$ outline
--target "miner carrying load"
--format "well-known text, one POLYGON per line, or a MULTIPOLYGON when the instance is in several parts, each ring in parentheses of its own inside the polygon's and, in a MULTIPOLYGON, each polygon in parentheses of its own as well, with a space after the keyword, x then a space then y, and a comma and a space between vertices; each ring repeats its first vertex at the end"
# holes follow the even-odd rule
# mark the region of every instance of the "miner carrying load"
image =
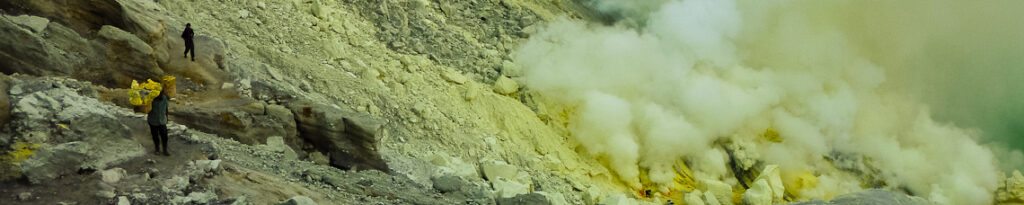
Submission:
POLYGON ((166 156, 170 156, 167 146, 168 146, 168 137, 167 116, 169 105, 169 99, 166 94, 166 92, 154 91, 159 93, 157 97, 152 100, 152 107, 147 116, 147 121, 149 125, 157 153, 160 153, 161 144, 163 148, 162 154, 166 156))
POLYGON ((128 93, 130 101, 132 105, 140 106, 142 112, 147 112, 147 124, 149 125, 152 136, 156 154, 161 154, 166 156, 170 156, 168 149, 168 138, 167 117, 169 106, 169 95, 173 94, 174 84, 174 77, 170 76, 166 76, 161 80, 165 83, 157 83, 150 79, 141 84, 133 80, 131 88, 128 93), (150 109, 146 111, 147 104, 150 109), (145 97, 141 93, 146 93, 145 97))

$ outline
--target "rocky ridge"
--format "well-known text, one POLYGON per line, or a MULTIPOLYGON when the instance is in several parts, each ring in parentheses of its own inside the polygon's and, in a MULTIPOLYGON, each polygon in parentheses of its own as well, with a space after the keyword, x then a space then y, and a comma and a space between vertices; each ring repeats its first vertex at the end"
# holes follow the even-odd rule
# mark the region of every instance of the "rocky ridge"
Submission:
MULTIPOLYGON (((494 203, 495 188, 511 199, 535 191, 566 201, 583 200, 578 194, 560 195, 587 184, 565 179, 551 170, 526 168, 516 172, 516 178, 490 183, 477 173, 477 166, 490 166, 490 161, 544 167, 536 150, 518 150, 511 147, 536 146, 543 152, 562 147, 561 155, 576 156, 558 144, 524 141, 533 128, 545 127, 515 99, 490 92, 492 86, 478 82, 493 78, 502 60, 479 66, 485 71, 465 73, 434 61, 447 61, 465 47, 448 47, 443 59, 433 55, 407 55, 394 52, 388 47, 402 43, 374 44, 377 40, 390 38, 362 33, 395 20, 385 16, 373 16, 371 21, 346 24, 349 36, 318 45, 308 44, 314 39, 326 37, 322 22, 333 23, 363 19, 362 15, 345 14, 344 9, 372 8, 372 2, 353 3, 358 7, 345 8, 313 2, 180 2, 110 1, 92 5, 61 2, 22 2, 4 6, 4 10, 22 14, 6 15, 4 19, 30 22, 4 24, 7 31, 35 43, 26 48, 9 45, 3 54, 16 54, 33 49, 42 51, 36 56, 11 56, 7 62, 25 62, 21 64, 3 66, 4 72, 35 76, 62 76, 92 82, 89 96, 68 101, 86 101, 129 108, 122 87, 129 81, 165 75, 178 76, 178 93, 171 111, 173 121, 246 144, 287 153, 285 160, 308 160, 338 168, 356 170, 371 169, 383 171, 359 171, 412 179, 413 185, 430 188, 436 179, 443 179, 446 200, 462 198, 484 204, 494 203), (190 20, 199 30, 197 63, 189 63, 173 56, 182 41, 176 36, 184 22, 178 19, 195 18, 198 13, 200 18, 190 20), (280 26, 279 33, 268 35, 245 35, 253 26, 280 26), (68 8, 89 11, 86 18, 73 18, 52 10, 68 8), (236 16, 213 12, 223 6, 245 8, 236 16), (73 63, 66 66, 45 66, 40 69, 24 69, 40 62, 73 63), (463 149, 471 152, 449 151, 453 147, 485 147, 503 151, 491 152, 481 149, 463 149), (496 127, 492 120, 511 116, 510 120, 496 127), (49 29, 62 31, 67 35, 52 35, 44 32, 49 29), (532 120, 533 125, 519 125, 521 120, 532 120), (320 24, 297 24, 290 24, 306 20, 320 24), (493 107, 463 107, 467 103, 493 107), (478 189, 455 188, 451 183, 478 189), (355 53, 352 44, 362 47, 355 53), (144 73, 135 68, 151 68, 144 73), (351 88, 337 91, 332 87, 351 88), (469 117, 488 116, 483 120, 469 117), (270 44, 240 42, 275 42, 270 44), (505 126, 515 127, 506 132, 505 126)), ((133 136, 135 141, 118 141, 114 144, 136 144, 127 155, 92 164, 91 158, 108 157, 93 148, 113 145, 89 143, 96 137, 59 141, 48 138, 34 141, 36 155, 21 166, 54 172, 28 177, 41 186, 95 171, 106 173, 113 166, 137 163, 145 155, 146 127, 137 123, 127 123, 140 117, 134 114, 105 120, 123 123, 112 136, 133 136), (87 156, 71 158, 73 162, 44 161, 69 152, 87 156), (84 148, 57 148, 79 143, 90 145, 84 148), (54 168, 32 164, 59 165, 66 167, 54 168)), ((137 202, 146 198, 158 201, 186 203, 179 197, 208 199, 211 192, 193 192, 159 198, 134 196, 125 192, 125 200, 137 202)), ((339 186, 348 186, 347 177, 327 177, 306 173, 296 176, 339 186)), ((28 143, 27 131, 17 130, 3 144, 14 149, 17 142, 28 143)), ((209 160, 229 158, 215 154, 209 150, 195 150, 209 160)), ((448 13, 469 7, 463 3, 448 2, 448 13)), ((466 35, 441 34, 430 43, 445 43, 440 38, 462 38, 466 35)), ((47 131, 63 129, 61 124, 35 127, 47 131)), ((502 10, 481 19, 503 20, 502 10)), ((174 137, 186 137, 183 127, 174 126, 174 137)), ((412 2, 385 9, 411 10, 412 2)), ((121 192, 102 186, 105 196, 121 192)), ((25 116, 15 111, 14 121, 21 123, 25 116)), ((480 2, 490 6, 510 6, 499 2, 480 2)), ((399 201, 424 201, 410 197, 399 197, 399 201)), ((490 45, 470 39, 473 47, 490 45)), ((487 59, 504 58, 492 52, 487 59)), ((69 123, 63 123, 73 129, 82 125, 69 123)), ((6 44, 25 40, 7 39, 6 44)), ((178 168, 191 166, 182 161, 178 168)), ((460 30, 442 23, 446 29, 460 30)), ((439 29, 430 24, 424 29, 439 29)), ((493 30, 479 34, 493 35, 493 30)))
MULTIPOLYGON (((300 0, 278 1, 238 0, 200 1, 168 0, 43 1, 16 0, 0 3, 3 13, 0 23, 0 71, 13 75, 4 82, 0 116, 6 124, 0 144, 15 163, 6 163, 1 176, 14 175, 26 181, 8 181, 0 192, 0 200, 37 204, 71 203, 90 204, 275 204, 568 204, 616 204, 665 203, 661 197, 646 195, 623 185, 596 159, 574 149, 578 146, 564 129, 564 113, 551 113, 518 77, 521 72, 508 56, 540 24, 560 16, 600 22, 606 19, 578 1, 423 1, 419 0, 343 1, 300 0), (149 154, 149 136, 141 114, 133 113, 123 89, 133 79, 155 78, 164 74, 178 77, 179 94, 172 105, 172 158, 149 154), (197 62, 175 56, 183 49, 178 35, 186 22, 197 30, 197 62), (69 187, 92 192, 67 194, 53 191, 69 187)), ((685 197, 709 204, 734 202, 731 187, 723 183, 702 182, 703 197, 685 197)), ((884 197, 903 200, 904 195, 871 191, 827 202, 816 201, 809 204, 847 204, 884 197)), ((749 198, 776 198, 772 181, 752 174, 747 176, 760 189, 749 198)), ((744 170, 761 170, 754 156, 738 157, 744 170)), ((1006 190, 1018 190, 1015 179, 1006 182, 1006 190)), ((1016 194, 1006 194, 1006 201, 1019 200, 1016 194)))

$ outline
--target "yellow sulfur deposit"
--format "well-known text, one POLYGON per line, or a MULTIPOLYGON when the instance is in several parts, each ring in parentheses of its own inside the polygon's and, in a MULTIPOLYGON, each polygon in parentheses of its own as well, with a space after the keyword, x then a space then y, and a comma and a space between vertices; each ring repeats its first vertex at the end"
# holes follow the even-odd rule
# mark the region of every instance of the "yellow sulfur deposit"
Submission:
POLYGON ((796 190, 812 188, 818 187, 817 186, 819 182, 817 177, 809 173, 804 173, 796 178, 794 183, 792 188, 796 190))
POLYGON ((671 191, 667 198, 676 201, 685 201, 684 193, 688 193, 696 190, 696 180, 691 169, 690 169, 681 158, 673 167, 675 174, 673 181, 673 186, 671 187, 671 191))
MULTIPOLYGON (((151 79, 147 79, 147 82, 141 84, 134 80, 133 79, 131 87, 128 93, 129 99, 131 104, 137 106, 150 104, 154 98, 159 95, 163 88, 163 86, 159 83, 155 82, 151 79), (146 90, 148 94, 143 97, 140 92, 146 90)), ((167 79, 169 78, 172 83, 174 78, 174 77, 168 76, 163 79, 167 79)))
POLYGON ((13 162, 19 163, 27 159, 34 154, 35 150, 39 148, 40 145, 38 144, 22 142, 19 142, 15 144, 16 149, 9 152, 9 156, 13 162))
POLYGON ((694 190, 696 186, 696 183, 693 175, 691 169, 687 166, 683 160, 679 160, 674 167, 673 166, 676 175, 674 179, 674 183, 673 190, 677 191, 681 191, 688 192, 694 190))
POLYGON ((1003 174, 1001 174, 1002 179, 998 185, 1000 185, 996 192, 996 200, 1001 204, 1024 204, 1024 176, 1020 172, 1015 170, 1008 178, 1003 174))
POLYGON ((15 178, 21 177, 20 167, 20 163, 32 156, 35 152, 35 150, 39 148, 39 144, 23 142, 19 142, 14 145, 15 148, 4 155, 0 156, 0 180, 15 178))
POLYGON ((777 143, 782 142, 782 138, 781 138, 780 134, 773 129, 771 128, 769 128, 760 136, 764 139, 768 141, 775 142, 777 143))
POLYGON ((795 200, 807 200, 806 196, 801 196, 801 193, 803 190, 816 188, 819 183, 819 178, 810 172, 806 171, 797 171, 794 173, 788 173, 784 179, 784 184, 786 188, 786 194, 791 197, 795 200))

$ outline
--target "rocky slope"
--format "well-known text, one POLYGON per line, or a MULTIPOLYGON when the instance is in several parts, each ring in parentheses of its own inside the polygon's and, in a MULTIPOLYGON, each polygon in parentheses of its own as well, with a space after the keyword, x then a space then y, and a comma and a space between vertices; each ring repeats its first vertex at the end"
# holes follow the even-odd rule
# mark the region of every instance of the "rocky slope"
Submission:
POLYGON ((566 140, 547 127, 530 108, 520 103, 517 83, 501 75, 514 75, 515 66, 507 59, 517 40, 528 35, 522 29, 557 14, 597 18, 578 2, 63 1, 13 1, 4 3, 4 73, 17 74, 15 79, 27 78, 41 88, 66 82, 81 90, 58 89, 60 92, 87 92, 83 96, 40 95, 59 99, 22 97, 21 81, 12 82, 10 104, 23 102, 25 108, 15 108, 2 143, 11 152, 4 174, 14 188, 3 190, 26 203, 73 202, 119 202, 122 199, 137 203, 229 200, 245 195, 256 204, 274 203, 301 194, 322 203, 361 204, 368 202, 442 204, 463 202, 490 204, 499 198, 509 203, 531 203, 530 200, 553 200, 554 203, 584 203, 590 175, 608 172, 592 161, 578 159, 579 156, 565 146, 566 140), (177 75, 179 95, 172 101, 172 146, 182 148, 174 158, 147 155, 150 142, 140 115, 132 113, 124 93, 129 81, 177 75), (174 56, 183 49, 177 35, 189 21, 198 30, 196 63, 174 56), (88 111, 105 117, 83 122, 68 118, 52 118, 60 113, 25 114, 36 110, 62 112, 74 106, 96 108, 88 111), (223 171, 210 176, 195 177, 195 160, 223 160, 223 171), (102 194, 80 193, 66 196, 51 192, 60 185, 99 186, 102 194), (284 152, 281 159, 255 154, 255 151, 235 151, 234 157, 220 149, 260 149, 284 152), (129 180, 102 180, 93 173, 119 173, 129 180), (268 184, 285 181, 298 184, 274 190, 252 182, 268 184), (195 138, 210 137, 208 133, 233 141, 197 143, 195 138), (309 168, 275 163, 306 163, 309 168), (494 93, 490 81, 504 86, 494 93), (71 132, 88 126, 88 133, 71 132), (520 193, 526 202, 513 202, 520 193), (170 182, 188 177, 188 183, 170 182), (35 76, 58 76, 62 78, 35 78, 35 76))
MULTIPOLYGON (((25 204, 304 204, 638 204, 744 202, 744 189, 758 190, 772 196, 772 184, 756 188, 745 184, 761 178, 757 172, 737 171, 733 184, 705 181, 682 183, 691 190, 658 191, 653 187, 631 187, 604 166, 602 157, 587 154, 566 128, 572 108, 554 107, 521 80, 522 71, 510 55, 543 24, 565 17, 595 23, 609 23, 612 17, 595 12, 587 2, 570 0, 534 1, 477 0, 471 1, 385 0, 357 1, 297 0, 275 1, 245 0, 194 1, 190 0, 98 0, 90 1, 14 0, 0 3, 0 72, 4 73, 0 95, 0 152, 5 153, 0 160, 0 200, 25 204), (129 105, 125 92, 132 80, 157 79, 165 74, 177 77, 177 95, 171 100, 171 157, 152 155, 152 143, 140 108, 129 105), (195 62, 178 56, 184 49, 179 35, 187 22, 197 31, 195 62)), ((922 201, 895 191, 870 191, 827 202, 811 201, 803 204, 854 204, 881 199, 901 200, 911 204, 922 201)), ((1006 191, 999 201, 1022 201, 1019 193, 1006 191)), ((757 159, 740 157, 731 160, 750 162, 746 169, 753 170, 757 159)), ((1020 180, 1005 181, 1004 190, 1016 190, 1020 180)), ((738 145, 731 145, 729 155, 744 152, 738 145)))

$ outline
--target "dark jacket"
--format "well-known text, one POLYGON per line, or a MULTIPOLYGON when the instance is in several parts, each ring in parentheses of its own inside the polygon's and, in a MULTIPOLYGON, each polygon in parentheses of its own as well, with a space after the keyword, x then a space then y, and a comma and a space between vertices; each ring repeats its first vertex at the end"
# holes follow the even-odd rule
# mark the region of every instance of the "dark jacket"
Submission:
POLYGON ((167 112, 169 105, 169 100, 167 96, 162 93, 153 100, 152 105, 152 109, 148 112, 147 120, 149 125, 167 125, 167 112))
POLYGON ((185 29, 181 36, 185 41, 190 43, 191 42, 193 41, 194 33, 192 29, 190 28, 185 28, 185 29))

